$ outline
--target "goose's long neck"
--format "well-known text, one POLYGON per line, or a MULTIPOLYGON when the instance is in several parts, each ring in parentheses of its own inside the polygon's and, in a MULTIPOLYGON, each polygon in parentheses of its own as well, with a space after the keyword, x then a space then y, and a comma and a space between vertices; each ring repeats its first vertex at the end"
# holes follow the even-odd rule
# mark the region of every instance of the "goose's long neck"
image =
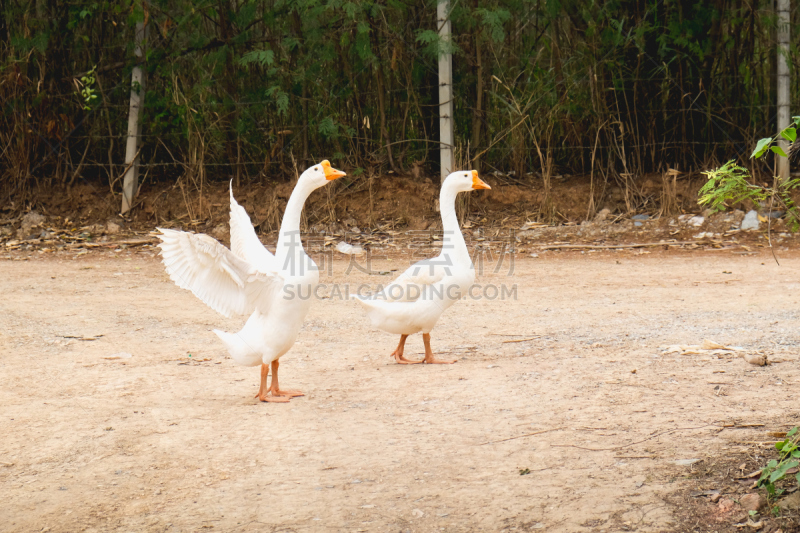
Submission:
POLYGON ((451 187, 443 186, 440 195, 439 203, 442 220, 443 232, 443 253, 451 256, 455 262, 466 264, 471 262, 469 255, 458 220, 455 207, 455 203, 458 192, 451 187))
POLYGON ((302 210, 305 202, 308 197, 314 189, 301 180, 295 187, 287 203, 280 229, 276 251, 276 257, 279 261, 279 264, 283 265, 287 257, 297 257, 305 253, 304 252, 300 238, 300 222, 302 210))

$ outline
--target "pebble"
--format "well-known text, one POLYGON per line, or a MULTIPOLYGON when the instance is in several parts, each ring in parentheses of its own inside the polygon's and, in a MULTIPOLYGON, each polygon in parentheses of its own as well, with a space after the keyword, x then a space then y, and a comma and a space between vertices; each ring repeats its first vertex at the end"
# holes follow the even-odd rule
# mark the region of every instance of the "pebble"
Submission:
POLYGON ((750 511, 757 511, 761 509, 766 504, 766 500, 763 495, 755 493, 751 493, 745 495, 740 498, 739 503, 745 510, 750 511))
POLYGON ((17 237, 21 239, 27 238, 31 233, 32 229, 45 223, 46 220, 44 216, 35 211, 31 211, 22 217, 21 226, 17 233, 17 237))
POLYGON ((229 232, 228 226, 225 224, 220 224, 215 226, 211 232, 211 236, 218 240, 220 240, 227 236, 229 232))
POLYGON ((767 365, 768 361, 766 356, 762 354, 743 354, 743 359, 750 364, 758 366, 762 366, 767 365))
POLYGON ((343 241, 342 241, 337 244, 336 249, 338 252, 349 255, 359 255, 363 254, 363 250, 360 245, 352 245, 343 241))
POLYGON ((600 211, 597 214, 594 219, 594 222, 602 222, 606 220, 611 213, 610 209, 605 208, 600 211))
POLYGON ((795 493, 787 497, 780 501, 778 505, 782 510, 787 511, 796 511, 800 510, 800 492, 795 492, 795 493))
POLYGON ((688 223, 689 225, 697 227, 702 226, 705 221, 705 218, 701 216, 694 216, 688 219, 688 223))
POLYGON ((726 498, 719 500, 718 508, 721 513, 726 513, 730 511, 735 507, 735 503, 733 500, 726 498))
POLYGON ((755 230, 759 230, 759 221, 757 212, 754 210, 750 210, 745 216, 742 222, 741 226, 741 230, 746 231, 755 230))

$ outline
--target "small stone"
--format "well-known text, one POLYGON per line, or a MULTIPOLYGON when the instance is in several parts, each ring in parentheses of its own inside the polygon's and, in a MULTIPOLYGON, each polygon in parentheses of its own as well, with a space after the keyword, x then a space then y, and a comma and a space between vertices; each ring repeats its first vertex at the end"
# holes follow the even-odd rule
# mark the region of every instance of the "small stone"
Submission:
POLYGON ((535 253, 531 253, 530 256, 532 258, 538 258, 539 256, 539 255, 535 253))
POLYGON ((740 498, 739 503, 745 510, 750 511, 759 511, 762 507, 766 505, 766 500, 763 495, 755 493, 751 493, 745 495, 740 498))
POLYGON ((422 510, 418 509, 413 509, 412 512, 412 516, 414 516, 416 518, 421 518, 424 516, 424 512, 422 510))
POLYGON ((31 211, 22 217, 21 226, 17 233, 17 237, 20 239, 26 239, 32 234, 32 229, 45 223, 46 220, 44 216, 35 211, 31 211))
POLYGON ((733 510, 735 506, 735 502, 733 500, 726 498, 720 500, 718 504, 718 508, 719 512, 723 513, 727 513, 733 510))
POLYGON ((210 232, 212 237, 218 240, 220 240, 227 236, 229 230, 226 224, 219 224, 210 232))
POLYGON ((355 234, 360 234, 361 232, 360 228, 354 226, 350 228, 350 231, 355 234))
POLYGON ((784 511, 796 511, 800 510, 800 492, 795 492, 795 493, 785 498, 778 503, 779 507, 784 511))
POLYGON ((687 222, 689 225, 697 227, 702 226, 706 219, 702 216, 694 216, 690 218, 689 218, 687 222))
POLYGON ((676 460, 673 462, 677 465, 682 466, 689 466, 701 461, 701 459, 695 458, 691 459, 684 459, 676 460))
POLYGON ((743 359, 750 364, 758 366, 762 366, 767 365, 768 361, 766 356, 762 354, 743 354, 743 359))
POLYGON ((710 499, 712 503, 715 503, 719 501, 721 496, 719 493, 717 493, 711 495, 710 499))
POLYGON ((364 252, 360 245, 352 245, 343 241, 342 241, 337 244, 336 249, 338 252, 349 255, 360 255, 364 253, 364 252))
POLYGON ((640 215, 635 215, 631 218, 634 220, 638 220, 642 221, 645 220, 649 220, 649 215, 645 214, 638 214, 640 215))
POLYGON ((23 216, 21 224, 22 224, 22 227, 26 227, 29 229, 33 227, 39 226, 45 222, 45 217, 35 211, 32 211, 23 216))
POLYGON ((755 210, 750 210, 745 216, 742 222, 741 226, 741 230, 745 231, 758 230, 760 222, 759 223, 758 214, 755 210))
POLYGON ((112 221, 108 221, 106 225, 105 232, 108 234, 112 235, 117 234, 120 232, 121 228, 118 224, 112 221))
POLYGON ((610 209, 606 208, 605 208, 598 212, 593 221, 596 223, 602 222, 606 220, 611 213, 610 209))

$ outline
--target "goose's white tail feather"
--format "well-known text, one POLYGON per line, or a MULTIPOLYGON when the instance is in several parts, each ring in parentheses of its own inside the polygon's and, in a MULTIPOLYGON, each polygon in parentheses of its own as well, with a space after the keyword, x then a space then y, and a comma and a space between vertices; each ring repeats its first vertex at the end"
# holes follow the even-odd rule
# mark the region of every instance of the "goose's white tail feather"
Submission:
POLYGON ((220 339, 226 347, 231 356, 236 363, 243 366, 256 366, 262 364, 262 354, 252 348, 250 344, 242 337, 241 333, 235 334, 230 333, 220 330, 214 329, 213 331, 220 339))
POLYGON ((373 327, 395 334, 409 334, 419 332, 429 332, 441 311, 440 307, 436 305, 431 306, 419 301, 410 302, 398 301, 388 302, 384 300, 360 298, 355 298, 363 307, 373 327), (437 310, 434 314, 430 312, 431 307, 437 310))

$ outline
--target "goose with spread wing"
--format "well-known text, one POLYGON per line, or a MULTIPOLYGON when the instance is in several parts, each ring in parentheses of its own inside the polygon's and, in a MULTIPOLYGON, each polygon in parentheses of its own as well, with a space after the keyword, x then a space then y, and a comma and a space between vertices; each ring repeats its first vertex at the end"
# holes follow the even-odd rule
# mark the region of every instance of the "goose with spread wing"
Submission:
POLYGON ((247 366, 261 365, 261 381, 257 398, 265 402, 288 402, 291 397, 304 395, 299 391, 280 389, 278 379, 278 360, 293 346, 311 303, 311 296, 319 281, 318 267, 304 251, 300 238, 300 220, 304 203, 311 192, 346 174, 335 169, 325 160, 305 171, 300 177, 287 203, 274 256, 261 244, 246 212, 230 193, 231 211, 230 219, 231 245, 230 250, 208 235, 159 228, 161 253, 167 273, 179 287, 191 291, 208 306, 227 317, 234 315, 251 315, 238 334, 215 330, 236 363, 247 366), (272 379, 268 389, 266 383, 271 366, 272 379))
POLYGON ((478 177, 477 170, 455 172, 448 175, 442 185, 439 202, 443 229, 443 241, 441 253, 436 257, 415 263, 384 289, 369 298, 357 297, 357 301, 364 307, 373 327, 401 336, 398 346, 392 354, 398 364, 426 363, 431 364, 454 363, 454 360, 439 360, 434 357, 430 344, 430 333, 443 312, 466 294, 475 279, 474 268, 459 225, 455 207, 457 193, 492 188, 478 177), (425 350, 425 358, 419 361, 410 360, 404 357, 404 346, 408 336, 421 331, 425 350))

